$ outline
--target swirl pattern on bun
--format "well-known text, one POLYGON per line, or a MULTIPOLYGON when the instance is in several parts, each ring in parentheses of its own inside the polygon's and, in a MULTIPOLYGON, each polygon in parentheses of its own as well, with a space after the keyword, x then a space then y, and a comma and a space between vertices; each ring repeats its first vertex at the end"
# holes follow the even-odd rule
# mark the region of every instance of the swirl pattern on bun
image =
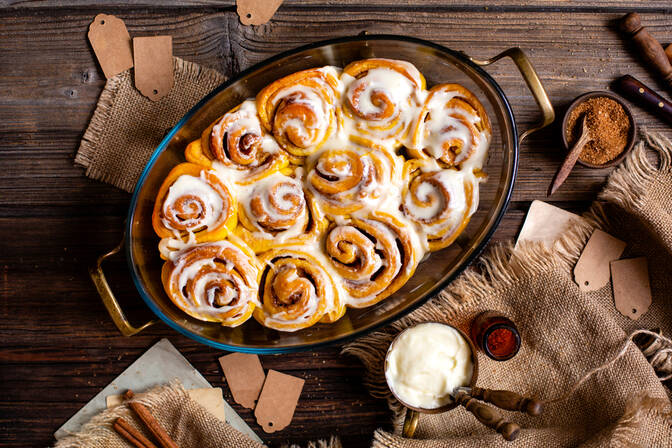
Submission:
POLYGON ((185 158, 190 162, 210 167, 216 162, 219 167, 229 170, 236 183, 249 184, 257 181, 287 166, 289 162, 287 154, 282 150, 274 139, 261 128, 261 124, 257 116, 255 103, 248 100, 228 112, 206 129, 202 134, 201 139, 190 143, 185 152, 185 158))
POLYGON ((350 219, 339 225, 335 225, 326 233, 325 252, 342 281, 345 289, 352 298, 348 305, 357 308, 363 308, 379 302, 398 290, 413 274, 419 262, 420 246, 417 236, 412 228, 393 216, 385 213, 375 213, 368 217, 350 219))
POLYGON ((286 331, 294 331, 309 327, 318 322, 334 322, 344 314, 345 307, 340 298, 338 289, 331 275, 319 257, 299 247, 279 247, 261 255, 260 260, 264 267, 260 279, 260 305, 254 312, 255 319, 266 327, 286 331))
POLYGON ((257 253, 270 249, 275 245, 316 241, 322 231, 326 228, 327 224, 323 215, 311 194, 304 192, 303 186, 300 180, 280 173, 276 173, 255 184, 249 194, 245 195, 239 206, 239 214, 240 224, 235 232, 257 253))
POLYGON ((250 318, 257 302, 258 286, 258 263, 253 252, 242 243, 226 240, 192 246, 174 255, 174 259, 166 262, 162 270, 162 281, 165 289, 174 304, 183 311, 196 319, 220 323, 225 326, 234 327, 240 325, 250 318))
MULTIPOLYGON (((408 149, 410 155, 417 158, 434 158, 442 168, 458 167, 470 160, 485 156, 483 154, 490 142, 491 130, 490 122, 483 106, 473 93, 459 84, 440 84, 430 90, 414 130, 411 144, 408 149)), ((477 160, 477 164, 482 164, 482 160, 477 160)))
POLYGON ((182 163, 171 170, 159 190, 155 203, 152 218, 153 227, 158 236, 165 238, 177 238, 183 240, 193 240, 197 242, 213 241, 224 238, 236 225, 237 204, 229 186, 212 171, 191 163, 182 163))
POLYGON ((382 59, 368 59, 351 63, 344 69, 342 78, 346 88, 343 110, 345 115, 355 121, 357 129, 370 137, 384 140, 389 139, 399 143, 405 139, 416 116, 416 108, 420 104, 425 85, 424 77, 413 65, 405 61, 382 59))
POLYGON ((293 163, 300 163, 302 158, 315 152, 337 128, 336 105, 339 98, 340 83, 337 70, 333 67, 318 68, 301 71, 275 81, 261 91, 256 98, 259 118, 265 130, 272 133, 278 143, 292 156, 293 163))
POLYGON ((426 168, 432 164, 417 160, 407 161, 405 167, 406 187, 402 200, 402 208, 403 214, 421 228, 426 238, 427 244, 430 251, 435 251, 446 247, 453 243, 469 222, 470 218, 475 211, 478 200, 478 180, 474 174, 453 169, 439 169, 433 170, 426 168))
POLYGON ((333 215, 344 215, 351 214, 365 208, 374 208, 391 195, 389 189, 402 171, 403 159, 382 147, 377 146, 360 139, 358 141, 368 146, 360 145, 354 142, 350 142, 341 149, 329 149, 324 151, 309 164, 306 179, 308 187, 326 213, 333 215))

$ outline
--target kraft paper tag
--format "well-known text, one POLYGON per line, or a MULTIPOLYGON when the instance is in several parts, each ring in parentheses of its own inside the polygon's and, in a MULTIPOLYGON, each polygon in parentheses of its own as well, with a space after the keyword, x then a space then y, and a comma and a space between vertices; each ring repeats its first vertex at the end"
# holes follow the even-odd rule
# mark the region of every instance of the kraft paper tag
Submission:
POLYGON ((112 15, 102 14, 98 14, 90 25, 88 33, 88 38, 90 42, 106 78, 108 79, 132 67, 133 67, 133 56, 132 52, 131 39, 124 22, 120 19, 112 15))
MULTIPOLYGON (((217 418, 223 422, 226 422, 226 416, 224 404, 224 400, 221 388, 200 388, 196 389, 191 389, 187 391, 191 399, 198 403, 217 418)), ((106 398, 106 406, 108 409, 119 405, 123 403, 123 399, 122 395, 108 395, 106 398)))
POLYGON ((265 432, 270 433, 281 430, 288 426, 292 419, 304 384, 303 379, 284 374, 273 370, 269 370, 268 374, 255 411, 257 422, 262 427, 265 432))
POLYGON ((250 409, 254 409, 256 403, 265 381, 265 375, 258 356, 253 354, 235 353, 218 358, 232 395, 235 401, 244 407, 250 409))
POLYGON ((575 224, 583 219, 580 216, 539 200, 533 201, 527 214, 522 228, 516 242, 516 249, 521 241, 540 241, 544 243, 546 247, 552 248, 555 242, 575 224))
POLYGON ((611 270, 612 284, 615 306, 618 311, 625 316, 633 320, 637 320, 641 316, 647 312, 652 302, 652 297, 651 293, 647 262, 645 257, 617 260, 610 262, 611 270))
POLYGON ((626 243, 612 236, 601 230, 596 229, 591 236, 583 250, 574 269, 574 280, 582 291, 594 291, 600 289, 608 283, 610 276, 610 262, 619 258, 626 246, 626 243))
POLYGON ((169 93, 173 85, 173 69, 172 36, 153 36, 151 37, 137 37, 133 39, 133 48, 135 71, 135 87, 145 96, 153 101, 157 101, 169 93))
POLYGON ((282 3, 283 0, 236 0, 237 8, 237 13, 241 22, 245 25, 261 25, 268 22, 282 3))

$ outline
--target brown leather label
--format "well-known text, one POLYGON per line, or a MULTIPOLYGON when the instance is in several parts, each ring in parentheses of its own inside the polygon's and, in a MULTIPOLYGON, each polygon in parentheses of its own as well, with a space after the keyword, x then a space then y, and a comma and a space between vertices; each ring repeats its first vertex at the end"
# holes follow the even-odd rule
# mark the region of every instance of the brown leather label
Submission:
POLYGON ((612 261, 610 264, 611 270, 612 284, 615 306, 618 311, 625 316, 635 320, 647 312, 652 302, 652 298, 649 278, 647 261, 645 257, 612 261))
POLYGON ((273 370, 269 370, 260 396, 255 410, 255 414, 258 424, 262 427, 265 432, 270 433, 281 430, 289 425, 293 417, 304 383, 303 379, 284 374, 273 370))
POLYGON ((133 67, 133 57, 131 43, 131 39, 124 22, 120 19, 112 15, 102 14, 98 14, 90 25, 88 33, 88 38, 90 42, 106 78, 110 78, 132 67, 133 67))
POLYGON ((265 381, 265 375, 258 356, 253 354, 233 353, 232 354, 220 357, 219 361, 225 376, 227 383, 235 401, 241 405, 249 409, 254 409, 256 403, 265 381))
POLYGON ((261 25, 267 23, 272 17, 282 3, 283 0, 237 0, 237 13, 241 22, 245 25, 261 25))
POLYGON ((142 94, 153 101, 157 101, 169 93, 173 85, 173 67, 172 36, 153 36, 151 37, 137 37, 133 39, 133 48, 135 72, 135 86, 142 94))

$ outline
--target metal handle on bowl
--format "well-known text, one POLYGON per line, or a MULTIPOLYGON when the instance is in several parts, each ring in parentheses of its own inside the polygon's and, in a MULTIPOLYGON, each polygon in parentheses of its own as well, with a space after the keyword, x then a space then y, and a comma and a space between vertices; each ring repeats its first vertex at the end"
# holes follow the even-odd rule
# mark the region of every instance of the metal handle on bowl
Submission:
POLYGON ((419 420, 420 413, 414 410, 407 409, 403 425, 402 436, 408 438, 413 438, 417 428, 419 420))
POLYGON ((105 259, 120 252, 125 241, 122 239, 121 243, 116 247, 98 258, 95 266, 90 267, 89 272, 103 303, 116 326, 123 336, 132 336, 138 333, 157 322, 156 320, 149 321, 139 327, 135 327, 129 322, 114 295, 107 281, 101 265, 105 259))
POLYGON ((499 54, 487 60, 480 60, 470 57, 471 61, 480 66, 487 66, 505 57, 510 57, 516 65, 532 94, 542 113, 542 119, 535 125, 521 134, 519 138, 519 144, 531 134, 551 124, 555 118, 555 112, 547 93, 536 71, 528 58, 520 48, 516 47, 505 50, 499 54))

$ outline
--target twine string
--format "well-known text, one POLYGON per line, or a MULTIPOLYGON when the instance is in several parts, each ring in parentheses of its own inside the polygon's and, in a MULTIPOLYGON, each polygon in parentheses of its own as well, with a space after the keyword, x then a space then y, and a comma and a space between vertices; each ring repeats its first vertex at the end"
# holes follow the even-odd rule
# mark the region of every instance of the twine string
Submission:
POLYGON ((611 359, 600 366, 592 369, 588 372, 566 392, 558 397, 549 400, 545 400, 544 403, 549 404, 565 400, 575 393, 587 380, 597 373, 610 367, 618 361, 627 351, 631 344, 634 344, 634 338, 639 335, 647 335, 652 337, 656 340, 648 346, 643 352, 644 356, 648 359, 655 371, 670 371, 666 376, 657 376, 662 382, 672 378, 672 340, 658 333, 649 330, 641 329, 632 332, 627 339, 618 353, 611 359))

